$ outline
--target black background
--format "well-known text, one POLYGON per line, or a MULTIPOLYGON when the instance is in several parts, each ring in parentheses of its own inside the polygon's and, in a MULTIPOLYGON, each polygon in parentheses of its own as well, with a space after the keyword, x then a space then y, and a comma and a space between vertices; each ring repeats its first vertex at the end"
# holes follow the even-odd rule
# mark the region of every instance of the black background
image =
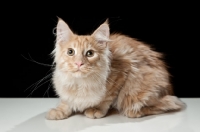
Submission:
POLYGON ((57 23, 57 16, 66 21, 72 30, 78 34, 87 34, 91 33, 103 22, 109 17, 110 28, 111 32, 119 32, 128 35, 151 45, 158 51, 164 53, 166 62, 170 68, 169 71, 172 76, 172 81, 174 88, 175 95, 179 97, 200 97, 199 86, 199 69, 198 71, 199 55, 198 48, 199 42, 198 17, 199 15, 195 4, 189 3, 145 3, 139 4, 135 2, 129 3, 116 2, 112 4, 100 2, 89 3, 81 2, 68 3, 66 1, 62 3, 57 2, 39 3, 9 3, 2 13, 1 20, 5 24, 1 24, 3 36, 1 36, 2 40, 2 57, 1 65, 5 67, 1 69, 2 71, 2 77, 1 82, 3 82, 0 93, 0 97, 21 97, 25 98, 36 97, 56 97, 50 82, 43 83, 51 78, 47 78, 39 83, 36 88, 36 82, 43 78, 47 75, 52 72, 51 67, 32 62, 35 61, 46 64, 51 65, 53 61, 50 54, 54 47, 55 37, 53 34, 53 28, 55 28, 57 23))

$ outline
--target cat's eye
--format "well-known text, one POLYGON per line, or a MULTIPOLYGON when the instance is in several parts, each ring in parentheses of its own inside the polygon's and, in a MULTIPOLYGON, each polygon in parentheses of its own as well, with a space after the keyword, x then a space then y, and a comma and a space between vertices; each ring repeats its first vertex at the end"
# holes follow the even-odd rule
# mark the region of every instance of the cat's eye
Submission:
POLYGON ((67 52, 67 53, 69 56, 73 56, 75 53, 74 49, 70 48, 69 48, 67 52))
POLYGON ((88 57, 90 57, 94 56, 94 51, 92 50, 88 50, 86 53, 87 58, 88 57))

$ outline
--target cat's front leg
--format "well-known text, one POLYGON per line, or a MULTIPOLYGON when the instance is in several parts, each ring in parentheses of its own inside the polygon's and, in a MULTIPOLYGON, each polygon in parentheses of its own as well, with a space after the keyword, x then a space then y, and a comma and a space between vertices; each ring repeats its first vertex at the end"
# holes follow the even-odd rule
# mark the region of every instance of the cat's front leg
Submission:
POLYGON ((86 117, 94 119, 96 118, 100 118, 104 117, 107 113, 110 107, 111 102, 103 102, 101 103, 96 107, 86 109, 84 113, 86 117))
POLYGON ((49 111, 48 111, 46 115, 46 119, 51 120, 59 120, 68 118, 72 113, 72 111, 68 106, 66 102, 62 101, 60 101, 59 105, 55 108, 53 108, 49 111))
POLYGON ((105 116, 107 112, 105 112, 97 108, 90 108, 86 109, 84 113, 86 116, 86 117, 94 119, 97 118, 101 118, 105 116))

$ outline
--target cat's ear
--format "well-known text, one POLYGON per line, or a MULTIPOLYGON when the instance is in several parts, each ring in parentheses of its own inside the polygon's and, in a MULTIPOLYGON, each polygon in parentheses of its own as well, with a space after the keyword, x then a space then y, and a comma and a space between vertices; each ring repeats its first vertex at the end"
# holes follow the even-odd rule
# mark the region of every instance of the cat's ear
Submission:
POLYGON ((73 33, 67 24, 60 18, 58 18, 58 21, 56 29, 56 38, 57 42, 68 42, 74 34, 73 33))
POLYGON ((108 19, 102 24, 93 32, 92 37, 94 37, 96 41, 100 44, 101 47, 106 47, 106 43, 111 40, 109 39, 110 33, 110 31, 108 23, 108 19))

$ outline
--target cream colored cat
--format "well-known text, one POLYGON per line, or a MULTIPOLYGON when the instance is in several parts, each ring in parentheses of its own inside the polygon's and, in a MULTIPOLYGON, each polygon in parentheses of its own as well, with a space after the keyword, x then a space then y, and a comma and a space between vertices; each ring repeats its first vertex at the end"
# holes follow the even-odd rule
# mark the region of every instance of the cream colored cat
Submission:
POLYGON ((107 21, 99 26, 91 35, 80 35, 74 34, 63 20, 59 18, 57 26, 57 37, 54 52, 53 50, 55 64, 56 64, 53 77, 53 83, 57 94, 60 98, 60 102, 57 107, 50 110, 46 116, 47 119, 56 120, 68 118, 73 112, 84 112, 85 115, 90 118, 101 118, 105 116, 110 108, 116 108, 121 114, 132 118, 155 114, 160 114, 165 112, 179 110, 184 107, 184 103, 180 101, 177 97, 172 95, 173 91, 170 81, 169 74, 166 68, 165 64, 162 60, 162 54, 152 50, 150 46, 127 36, 119 34, 110 34, 109 30, 109 26, 107 21))

